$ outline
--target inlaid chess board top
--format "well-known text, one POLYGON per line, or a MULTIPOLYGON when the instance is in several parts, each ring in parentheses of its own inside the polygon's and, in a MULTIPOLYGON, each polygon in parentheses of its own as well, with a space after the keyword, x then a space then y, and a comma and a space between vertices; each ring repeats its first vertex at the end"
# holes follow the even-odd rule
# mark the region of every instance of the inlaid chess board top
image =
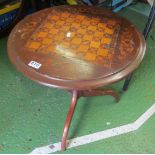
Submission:
POLYGON ((79 87, 79 82, 88 83, 85 81, 91 81, 93 87, 93 81, 99 81, 105 86, 103 79, 112 76, 116 75, 115 81, 125 76, 136 68, 140 62, 145 52, 145 43, 142 36, 132 24, 125 19, 116 15, 110 11, 95 7, 85 6, 59 6, 40 11, 29 16, 22 20, 14 29, 9 37, 8 46, 8 51, 11 61, 15 64, 18 69, 30 78, 46 85, 58 86, 66 87, 66 84, 64 83, 68 82, 70 86, 67 86, 70 89, 72 86, 79 87), (118 73, 124 73, 118 76, 118 73))

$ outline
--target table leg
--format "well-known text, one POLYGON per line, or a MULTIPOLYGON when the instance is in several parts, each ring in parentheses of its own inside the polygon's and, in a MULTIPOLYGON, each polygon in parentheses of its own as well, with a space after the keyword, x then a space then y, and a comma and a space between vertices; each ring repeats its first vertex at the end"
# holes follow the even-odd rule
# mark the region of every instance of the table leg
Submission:
POLYGON ((112 90, 107 90, 97 89, 95 90, 88 90, 84 91, 86 90, 80 92, 79 96, 88 97, 94 96, 98 96, 109 95, 114 97, 116 101, 117 102, 118 102, 120 98, 118 93, 116 91, 112 90))
POLYGON ((78 91, 77 90, 73 90, 72 93, 72 99, 70 105, 70 106, 66 120, 64 127, 62 138, 61 146, 61 150, 64 151, 66 148, 66 141, 68 133, 69 128, 73 115, 74 111, 78 98, 78 91))
POLYGON ((118 102, 120 98, 118 93, 113 90, 107 90, 97 89, 95 90, 81 90, 77 91, 77 90, 70 91, 68 92, 72 93, 72 98, 69 109, 68 113, 64 127, 63 132, 61 145, 61 149, 63 152, 66 148, 66 142, 69 129, 70 124, 72 119, 76 104, 79 97, 88 97, 95 96, 110 95, 114 97, 116 101, 117 102, 118 102))
POLYGON ((132 74, 130 74, 125 80, 123 87, 123 91, 126 91, 128 88, 130 82, 132 78, 132 74))

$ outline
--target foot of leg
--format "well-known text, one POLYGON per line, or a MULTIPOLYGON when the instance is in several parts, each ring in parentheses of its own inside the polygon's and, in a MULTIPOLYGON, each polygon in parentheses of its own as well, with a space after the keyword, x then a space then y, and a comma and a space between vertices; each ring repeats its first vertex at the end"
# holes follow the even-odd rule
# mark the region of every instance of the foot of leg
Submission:
POLYGON ((64 127, 63 133, 62 137, 61 148, 62 151, 66 149, 66 141, 68 133, 69 127, 71 122, 75 107, 77 102, 78 96, 78 91, 74 90, 72 92, 72 99, 70 105, 70 106, 66 120, 64 127))

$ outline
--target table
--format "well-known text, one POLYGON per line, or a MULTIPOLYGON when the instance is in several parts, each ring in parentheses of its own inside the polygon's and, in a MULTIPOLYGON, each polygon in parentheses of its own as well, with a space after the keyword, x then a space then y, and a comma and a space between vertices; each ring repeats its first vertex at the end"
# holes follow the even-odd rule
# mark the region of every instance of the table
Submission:
POLYGON ((101 87, 114 83, 124 78, 132 72, 138 67, 144 56, 145 52, 145 41, 141 33, 131 23, 108 10, 90 6, 59 6, 40 11, 26 17, 14 28, 9 37, 8 42, 8 55, 11 61, 20 72, 32 80, 49 87, 60 88, 69 91, 72 95, 72 97, 62 136, 62 142, 61 147, 63 151, 66 147, 66 141, 70 124, 78 98, 82 96, 86 97, 104 95, 110 95, 114 97, 117 102, 119 99, 118 93, 113 90, 101 89, 101 87))

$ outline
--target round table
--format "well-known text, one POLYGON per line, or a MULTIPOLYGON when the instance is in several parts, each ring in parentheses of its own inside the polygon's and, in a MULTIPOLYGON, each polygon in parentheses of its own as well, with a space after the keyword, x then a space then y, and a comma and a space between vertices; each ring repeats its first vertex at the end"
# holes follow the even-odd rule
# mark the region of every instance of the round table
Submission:
POLYGON ((9 37, 8 42, 8 54, 11 61, 19 71, 32 80, 44 85, 68 90, 72 94, 72 98, 69 110, 63 131, 61 147, 63 151, 66 147, 66 140, 69 128, 76 104, 79 97, 84 96, 112 95, 118 102, 119 96, 114 90, 104 90, 100 88, 103 86, 108 85, 118 81, 124 78, 132 72, 138 67, 144 56, 146 47, 144 39, 141 33, 137 30, 135 26, 125 19, 115 14, 108 10, 100 8, 88 6, 59 6, 40 11, 26 17, 14 28, 9 37))

